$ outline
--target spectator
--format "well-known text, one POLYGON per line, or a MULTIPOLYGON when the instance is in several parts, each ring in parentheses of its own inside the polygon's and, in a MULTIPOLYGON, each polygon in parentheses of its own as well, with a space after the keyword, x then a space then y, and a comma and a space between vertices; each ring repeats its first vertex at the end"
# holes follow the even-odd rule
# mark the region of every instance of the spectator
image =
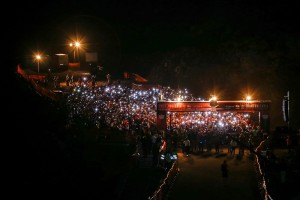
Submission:
POLYGON ((69 86, 70 80, 69 74, 66 74, 66 86, 69 86))
POLYGON ((280 180, 282 184, 285 184, 286 182, 286 176, 287 168, 287 164, 284 158, 281 158, 279 162, 280 176, 280 180))
POLYGON ((228 166, 226 161, 225 159, 221 165, 221 167, 222 177, 227 178, 228 176, 228 166))
POLYGON ((292 140, 290 136, 288 135, 286 139, 286 143, 289 154, 291 152, 292 144, 292 140))
POLYGON ((189 156, 190 152, 190 148, 191 144, 189 139, 187 138, 186 138, 183 143, 184 144, 184 148, 185 150, 186 156, 189 156))
POLYGON ((231 147, 230 152, 231 155, 235 155, 235 150, 237 146, 237 142, 236 141, 232 139, 230 142, 230 149, 231 147))

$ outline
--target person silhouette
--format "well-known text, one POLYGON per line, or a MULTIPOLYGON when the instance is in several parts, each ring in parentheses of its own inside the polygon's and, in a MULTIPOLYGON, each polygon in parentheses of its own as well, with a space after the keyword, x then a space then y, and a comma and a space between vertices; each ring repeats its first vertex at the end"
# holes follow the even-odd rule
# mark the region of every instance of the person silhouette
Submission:
POLYGON ((225 159, 221 165, 221 167, 222 177, 227 178, 228 176, 228 166, 226 161, 225 159))

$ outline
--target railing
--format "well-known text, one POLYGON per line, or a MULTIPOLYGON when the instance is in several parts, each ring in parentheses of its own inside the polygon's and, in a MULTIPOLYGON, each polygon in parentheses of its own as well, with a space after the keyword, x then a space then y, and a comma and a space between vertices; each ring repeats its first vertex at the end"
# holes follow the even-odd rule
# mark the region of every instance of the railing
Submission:
POLYGON ((51 90, 48 89, 43 87, 38 84, 32 79, 30 79, 31 84, 33 85, 35 89, 40 95, 45 96, 49 98, 54 101, 58 101, 60 98, 56 93, 51 90))
POLYGON ((254 151, 259 153, 255 155, 256 161, 255 166, 256 164, 256 170, 258 174, 258 176, 257 178, 259 179, 258 182, 260 185, 261 195, 264 200, 273 200, 273 199, 268 192, 267 187, 266 181, 266 177, 264 176, 265 172, 263 172, 263 170, 261 166, 260 157, 259 159, 260 150, 264 144, 265 142, 265 140, 261 142, 256 149, 256 150, 254 151))
POLYGON ((166 197, 172 187, 175 180, 177 176, 179 171, 178 164, 178 160, 175 160, 167 174, 165 179, 164 179, 162 183, 154 193, 151 197, 148 198, 148 200, 161 200, 166 199, 166 197))
POLYGON ((43 76, 35 75, 27 75, 27 74, 18 64, 17 69, 17 73, 19 73, 23 78, 29 82, 40 95, 45 96, 51 99, 51 100, 58 101, 60 98, 56 93, 51 90, 48 89, 41 86, 42 85, 37 84, 35 80, 38 80, 43 79, 43 76))

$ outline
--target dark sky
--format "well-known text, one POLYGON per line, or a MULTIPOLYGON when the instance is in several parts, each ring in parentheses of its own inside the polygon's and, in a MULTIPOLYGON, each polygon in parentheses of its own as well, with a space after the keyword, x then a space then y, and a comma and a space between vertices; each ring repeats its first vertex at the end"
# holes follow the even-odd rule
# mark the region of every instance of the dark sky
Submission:
POLYGON ((260 35, 264 37, 269 34, 275 35, 277 34, 292 33, 299 23, 297 6, 286 1, 279 3, 272 1, 265 2, 257 1, 223 1, 219 0, 209 1, 174 1, 170 0, 160 1, 140 1, 136 0, 116 1, 111 0, 93 1, 58 1, 28 1, 13 5, 13 17, 9 33, 14 35, 16 44, 20 47, 21 54, 32 49, 44 48, 47 49, 50 45, 57 49, 66 42, 67 38, 75 34, 75 32, 80 36, 85 37, 87 43, 100 45, 105 42, 109 33, 111 42, 116 42, 112 45, 119 45, 120 51, 125 52, 147 52, 173 49, 179 46, 188 46, 193 45, 193 35, 199 31, 209 31, 209 33, 202 33, 208 40, 218 40, 223 31, 231 31, 235 34, 244 35, 260 35))

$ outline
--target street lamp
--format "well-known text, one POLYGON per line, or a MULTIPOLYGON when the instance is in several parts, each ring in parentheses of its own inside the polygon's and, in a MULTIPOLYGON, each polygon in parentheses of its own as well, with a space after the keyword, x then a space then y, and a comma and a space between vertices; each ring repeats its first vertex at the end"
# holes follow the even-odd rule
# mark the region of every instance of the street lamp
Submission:
POLYGON ((36 58, 37 62, 38 72, 39 74, 39 68, 41 56, 38 54, 37 53, 36 58))
POLYGON ((251 100, 251 96, 249 95, 246 96, 246 101, 250 101, 251 100))
POLYGON ((74 63, 76 62, 76 56, 75 55, 76 55, 75 51, 76 52, 77 49, 77 53, 78 55, 78 49, 80 45, 80 42, 76 41, 76 42, 73 43, 72 41, 69 45, 70 47, 74 47, 74 63))
MULTIPOLYGON (((75 64, 75 47, 74 50, 74 61, 73 61, 75 64)), ((75 45, 72 43, 69 44, 71 48, 72 47, 75 45)))
POLYGON ((214 95, 210 98, 209 103, 210 101, 210 106, 214 108, 215 106, 216 108, 218 104, 217 100, 217 97, 214 95))

